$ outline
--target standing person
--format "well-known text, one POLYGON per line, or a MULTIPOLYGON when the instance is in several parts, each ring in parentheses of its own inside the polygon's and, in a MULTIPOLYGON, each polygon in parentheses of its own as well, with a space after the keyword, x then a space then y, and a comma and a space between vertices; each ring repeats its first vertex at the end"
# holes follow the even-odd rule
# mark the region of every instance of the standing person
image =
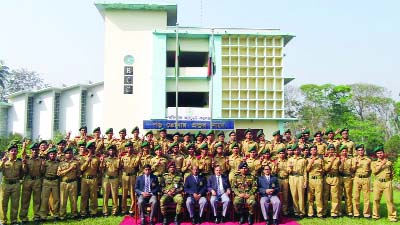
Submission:
POLYGON ((150 143, 146 141, 143 141, 141 145, 142 151, 142 155, 140 159, 139 168, 138 176, 143 174, 144 165, 150 164, 152 157, 149 152, 150 152, 150 143))
POLYGON ((324 167, 325 175, 323 187, 324 214, 327 215, 328 207, 328 201, 330 196, 331 210, 330 215, 334 220, 339 216, 340 210, 340 189, 339 168, 341 163, 340 159, 336 156, 335 145, 329 145, 327 150, 328 156, 324 157, 324 167))
POLYGON ((7 154, 5 154, 0 163, 0 169, 3 174, 3 180, 1 186, 1 192, 2 208, 2 217, 0 223, 5 224, 7 223, 7 216, 9 201, 11 201, 10 218, 11 224, 18 224, 17 220, 19 205, 20 196, 20 192, 21 192, 19 179, 22 177, 23 173, 21 159, 16 158, 18 151, 18 146, 15 144, 11 144, 8 148, 7 154))
POLYGON ((285 148, 286 146, 281 140, 280 130, 278 130, 272 133, 273 139, 267 146, 267 147, 270 151, 273 160, 274 159, 278 158, 278 150, 282 148, 285 148))
POLYGON ((122 182, 122 196, 121 207, 122 213, 128 214, 128 212, 130 216, 134 216, 133 215, 135 204, 134 188, 136 181, 136 174, 138 165, 139 165, 142 153, 137 154, 139 155, 134 155, 135 150, 132 142, 128 141, 125 145, 126 153, 121 159, 122 182), (130 194, 131 204, 129 210, 127 205, 128 193, 130 194))
POLYGON ((54 148, 52 148, 47 151, 48 156, 48 160, 42 162, 41 172, 44 176, 42 187, 41 199, 40 214, 41 220, 44 221, 46 220, 49 212, 49 197, 51 193, 53 199, 51 207, 54 211, 53 210, 54 215, 53 216, 55 222, 59 219, 59 201, 60 191, 59 176, 58 178, 57 173, 59 162, 56 158, 57 150, 54 148))
POLYGON ((324 156, 327 155, 328 155, 327 148, 327 144, 322 140, 322 136, 323 136, 321 131, 317 131, 314 135, 314 145, 318 146, 317 147, 317 153, 319 157, 323 159, 324 156))
POLYGON ((251 128, 249 128, 244 131, 245 137, 244 141, 243 139, 240 145, 241 149, 241 154, 244 156, 248 154, 248 150, 253 147, 255 147, 255 151, 258 152, 259 147, 257 141, 256 143, 253 139, 253 136, 251 128))
POLYGON ((160 145, 162 149, 164 154, 168 154, 167 153, 169 149, 168 144, 169 146, 169 140, 167 138, 167 130, 165 128, 161 128, 159 131, 159 137, 154 144, 154 145, 151 146, 151 148, 154 148, 155 145, 160 145))
MULTIPOLYGON (((336 133, 334 132, 332 128, 328 128, 324 133, 327 135, 327 139, 325 140, 328 146, 329 145, 333 144, 335 147, 335 149, 338 153, 340 150, 340 141, 336 140, 335 137, 336 133)), ((341 130, 339 129, 337 132, 338 132, 341 130)))
POLYGON ((78 195, 78 186, 77 179, 80 174, 79 163, 78 161, 73 159, 73 149, 71 147, 64 149, 64 161, 61 162, 58 167, 57 174, 61 178, 60 187, 60 218, 61 220, 65 219, 68 197, 70 201, 71 213, 74 219, 78 217, 77 201, 78 195))
POLYGON ((185 181, 184 186, 184 191, 187 196, 186 205, 193 225, 197 224, 201 224, 203 220, 202 218, 204 210, 207 204, 206 196, 207 188, 207 182, 205 177, 199 175, 199 171, 197 166, 192 166, 192 175, 188 176, 185 181), (197 202, 199 205, 199 210, 198 215, 194 210, 194 204, 197 202))
POLYGON ((356 145, 351 139, 350 141, 349 134, 349 129, 347 128, 343 128, 340 132, 342 139, 340 141, 341 145, 346 145, 348 149, 348 154, 351 156, 357 156, 358 152, 355 147, 356 147, 356 145))
POLYGON ((317 212, 317 216, 322 219, 323 215, 323 176, 324 168, 323 170, 324 163, 322 159, 318 157, 317 152, 317 147, 313 144, 310 149, 311 156, 307 160, 307 168, 306 170, 308 174, 308 183, 309 181, 308 190, 308 216, 313 218, 314 214, 314 208, 313 210, 314 200, 315 200, 317 212))
POLYGON ((141 148, 142 140, 139 136, 140 131, 138 126, 136 126, 132 129, 131 133, 133 134, 133 138, 132 136, 131 141, 133 144, 134 154, 138 154, 138 152, 139 152, 141 148))
POLYGON ((234 203, 235 212, 239 214, 240 216, 239 224, 243 224, 245 219, 244 214, 240 205, 243 204, 248 204, 249 210, 248 220, 248 224, 251 225, 254 223, 254 212, 256 203, 255 194, 257 190, 257 182, 256 178, 248 173, 248 167, 246 162, 242 162, 239 166, 240 174, 236 175, 233 180, 232 185, 232 189, 235 195, 233 205, 234 203))
POLYGON ((238 143, 237 142, 233 142, 230 146, 230 152, 232 152, 228 159, 229 167, 229 181, 231 182, 233 179, 235 175, 239 173, 238 169, 237 169, 241 162, 242 162, 242 158, 239 154, 239 150, 240 148, 238 143))
POLYGON ((103 177, 102 185, 103 191, 103 216, 108 216, 108 202, 110 193, 112 198, 112 216, 116 216, 118 212, 118 196, 119 178, 120 160, 117 155, 117 148, 115 144, 107 146, 108 154, 107 158, 100 157, 100 170, 102 171, 103 177))
POLYGON ((227 177, 221 173, 221 167, 217 165, 214 169, 214 175, 212 175, 208 178, 207 185, 208 191, 211 192, 211 197, 210 201, 211 207, 213 211, 215 219, 215 223, 226 222, 226 216, 227 210, 230 200, 229 195, 230 197, 231 189, 230 184, 227 177), (217 215, 217 202, 221 202, 223 205, 222 215, 217 215))
POLYGON ((195 155, 195 147, 194 143, 192 143, 186 146, 188 154, 188 155, 184 160, 182 168, 182 172, 184 176, 184 180, 187 179, 185 178, 191 174, 191 172, 190 168, 193 166, 194 166, 198 167, 198 163, 197 158, 195 155))
MULTIPOLYGON (((175 142, 169 145, 169 152, 171 152, 171 153, 167 155, 169 161, 173 161, 174 162, 176 166, 176 170, 180 173, 182 172, 182 167, 184 159, 184 157, 181 153, 180 155, 179 146, 180 145, 176 142, 175 142)), ((153 170, 154 172, 154 168, 152 168, 153 170)), ((161 173, 160 175, 162 175, 161 173)))
POLYGON ((176 204, 176 212, 174 221, 176 225, 180 225, 180 217, 181 211, 183 204, 183 198, 182 194, 183 188, 183 178, 176 171, 176 167, 174 162, 170 162, 168 166, 168 173, 164 174, 161 184, 163 194, 160 200, 160 206, 161 212, 163 216, 163 225, 167 225, 168 221, 166 211, 166 203, 172 201, 176 204))
POLYGON ((267 144, 271 144, 270 143, 269 141, 265 139, 265 136, 262 130, 259 130, 257 133, 258 143, 259 147, 258 154, 259 155, 266 150, 267 150, 267 144))
POLYGON ((161 192, 161 188, 157 177, 152 174, 151 167, 149 164, 143 165, 143 175, 139 176, 136 181, 135 186, 135 191, 138 198, 138 205, 139 215, 141 219, 141 225, 146 225, 145 214, 145 207, 146 202, 151 204, 150 219, 150 225, 155 225, 155 214, 157 209, 158 203, 157 197, 159 192, 161 192))
POLYGON ((379 146, 374 149, 374 151, 378 159, 377 161, 372 162, 371 168, 373 173, 375 177, 373 191, 374 200, 373 203, 373 218, 376 220, 380 218, 379 212, 379 208, 382 195, 383 193, 385 196, 386 202, 389 220, 392 222, 397 222, 397 212, 393 202, 393 189, 392 185, 393 173, 393 163, 385 157, 384 152, 383 146, 379 146))
POLYGON ((214 144, 214 148, 216 148, 215 156, 214 157, 212 161, 214 164, 211 166, 214 167, 217 165, 220 165, 221 167, 222 173, 226 175, 227 173, 228 175, 229 169, 228 159, 225 155, 223 151, 224 147, 222 143, 221 142, 214 144))
POLYGON ((22 161, 22 169, 25 175, 22 187, 21 206, 19 217, 23 224, 28 223, 28 211, 30 204, 32 195, 33 199, 33 211, 34 219, 35 223, 38 223, 40 219, 39 210, 40 212, 41 190, 42 182, 40 170, 42 161, 39 157, 39 147, 37 143, 32 143, 29 147, 31 151, 31 155, 29 158, 25 157, 22 161))
POLYGON ((289 187, 289 170, 288 172, 289 166, 287 158, 286 160, 285 152, 285 148, 282 148, 277 151, 278 155, 278 159, 276 161, 276 172, 279 183, 279 189, 281 190, 282 194, 282 211, 284 216, 288 216, 288 209, 289 187))
POLYGON ((295 144, 295 139, 291 136, 292 134, 290 129, 288 129, 284 131, 284 133, 283 142, 286 146, 295 144))
POLYGON ((371 217, 370 198, 370 187, 371 165, 371 159, 365 156, 364 145, 360 144, 361 145, 357 145, 357 156, 353 158, 353 162, 352 167, 355 172, 353 196, 353 213, 354 217, 359 218, 360 216, 360 195, 362 189, 363 191, 363 196, 364 202, 363 215, 366 219, 371 217))
POLYGON ((150 164, 152 167, 153 174, 159 177, 163 176, 163 174, 165 174, 167 170, 167 167, 168 159, 166 159, 163 155, 163 150, 162 150, 160 145, 156 145, 154 148, 154 149, 156 156, 154 157, 150 160, 150 164))
POLYGON ((339 198, 341 198, 342 194, 343 193, 344 193, 345 201, 345 207, 347 216, 352 217, 353 215, 353 204, 352 200, 353 200, 352 194, 353 190, 353 180, 354 172, 352 168, 352 158, 349 158, 347 154, 347 145, 344 145, 340 146, 340 153, 341 151, 340 160, 341 162, 339 167, 340 181, 340 192, 339 198))
POLYGON ((230 133, 229 131, 229 139, 226 146, 225 153, 226 151, 229 156, 232 152, 231 153, 231 149, 232 151, 231 146, 233 143, 237 143, 239 147, 239 149, 241 149, 239 145, 240 145, 237 140, 236 132, 235 131, 231 131, 230 133))
POLYGON ((262 213, 267 225, 272 224, 268 217, 268 212, 269 204, 272 203, 273 211, 273 225, 278 225, 279 224, 278 220, 280 208, 281 203, 279 198, 277 195, 280 191, 279 187, 279 183, 277 178, 271 175, 271 167, 267 165, 263 167, 263 171, 264 175, 259 177, 258 178, 258 190, 260 194, 261 198, 260 203, 262 213))
POLYGON ((198 157, 198 162, 200 173, 201 174, 206 177, 207 177, 211 174, 212 170, 211 164, 212 166, 212 161, 210 157, 208 155, 208 145, 207 143, 203 143, 200 147, 201 151, 201 154, 199 158, 198 157))
POLYGON ((125 144, 129 141, 126 137, 127 133, 126 132, 126 128, 124 128, 120 130, 119 133, 120 138, 119 139, 118 138, 116 142, 117 150, 117 155, 120 155, 121 153, 125 153, 125 144))
POLYGON ((92 140, 95 144, 95 151, 96 155, 100 156, 100 155, 104 153, 104 136, 105 135, 101 136, 101 131, 100 127, 96 127, 93 131, 93 134, 94 136, 92 140))
POLYGON ((247 165, 248 169, 248 171, 251 175, 256 176, 259 174, 259 171, 261 167, 261 163, 259 159, 257 159, 257 155, 256 148, 257 147, 253 146, 248 150, 248 157, 246 160, 247 165))
POLYGON ((97 200, 98 182, 98 173, 100 172, 99 167, 100 163, 100 159, 95 155, 95 142, 89 142, 86 147, 87 147, 88 154, 81 157, 80 168, 82 174, 81 185, 81 194, 80 213, 83 218, 87 216, 87 212, 88 200, 90 200, 89 212, 91 217, 95 217, 97 213, 97 208, 98 204, 97 200))
POLYGON ((305 209, 305 192, 307 185, 307 174, 306 170, 307 164, 307 160, 300 155, 301 151, 297 144, 294 144, 292 147, 294 151, 294 156, 288 159, 288 165, 289 181, 290 189, 293 200, 294 215, 302 219, 306 214, 305 209))

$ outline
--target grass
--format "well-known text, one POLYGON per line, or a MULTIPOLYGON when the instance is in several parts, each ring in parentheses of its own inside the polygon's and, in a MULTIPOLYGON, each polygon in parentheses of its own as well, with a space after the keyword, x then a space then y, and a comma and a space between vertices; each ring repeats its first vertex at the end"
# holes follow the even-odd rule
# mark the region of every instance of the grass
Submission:
MULTIPOLYGON (((387 219, 386 203, 383 196, 381 202, 380 211, 381 219, 377 221, 362 218, 360 219, 356 219, 344 217, 336 219, 329 218, 323 219, 316 219, 318 218, 310 219, 306 218, 296 221, 302 225, 308 225, 322 223, 320 224, 329 225, 340 224, 351 225, 376 224, 383 225, 387 224, 389 225, 400 224, 400 222, 395 223, 391 222, 387 219)), ((82 220, 74 220, 70 219, 63 221, 58 222, 57 225, 83 225, 81 224, 90 225, 104 225, 119 224, 123 220, 124 216, 110 216, 105 218, 101 217, 93 218, 89 218, 82 220)), ((400 191, 394 191, 394 198, 395 208, 400 209, 400 191)), ((33 217, 32 207, 30 207, 29 218, 33 217)), ((102 208, 99 206, 98 211, 99 215, 101 215, 102 208)), ((372 195, 371 193, 371 211, 372 209, 372 195)), ((101 198, 98 203, 101 204, 102 200, 101 198)), ((69 206, 67 209, 67 213, 69 213, 69 206)), ((79 200, 78 202, 78 210, 79 208, 79 200)), ((48 224, 51 224, 50 220, 48 224)), ((109 208, 109 213, 111 210, 109 208)), ((111 205, 111 199, 110 202, 111 205)), ((399 216, 399 210, 398 211, 399 216)))

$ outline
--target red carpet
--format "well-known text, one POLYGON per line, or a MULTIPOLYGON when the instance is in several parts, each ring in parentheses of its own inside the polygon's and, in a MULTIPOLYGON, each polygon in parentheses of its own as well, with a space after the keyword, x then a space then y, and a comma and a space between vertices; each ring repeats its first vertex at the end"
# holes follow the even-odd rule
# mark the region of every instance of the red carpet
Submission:
MULTIPOLYGON (((140 225, 140 220, 138 220, 138 224, 136 224, 135 219, 131 217, 127 216, 125 216, 123 220, 120 224, 121 225, 140 225)), ((280 224, 285 225, 300 225, 297 222, 289 218, 284 218, 283 221, 280 222, 280 224)), ((238 225, 238 222, 227 222, 223 224, 226 225, 238 225)), ((215 225, 214 223, 206 222, 205 222, 201 224, 204 225, 215 225)), ((181 225, 191 225, 191 223, 189 222, 182 222, 181 225)), ((256 223, 253 225, 265 225, 265 222, 261 222, 260 223, 256 223)), ((161 225, 161 223, 156 224, 159 225, 161 225)), ((173 223, 169 224, 172 225, 173 225, 173 223)), ((246 223, 245 225, 247 225, 246 223)))

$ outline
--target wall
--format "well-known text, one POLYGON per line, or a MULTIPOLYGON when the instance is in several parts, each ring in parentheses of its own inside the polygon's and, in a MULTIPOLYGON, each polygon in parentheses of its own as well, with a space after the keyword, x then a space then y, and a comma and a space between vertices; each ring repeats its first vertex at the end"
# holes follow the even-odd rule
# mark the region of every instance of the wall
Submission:
MULTIPOLYGON (((249 128, 256 129, 263 129, 263 131, 265 135, 268 140, 272 139, 272 133, 277 130, 279 129, 279 121, 277 120, 236 120, 235 123, 235 129, 245 129, 249 128)), ((281 133, 283 133, 283 130, 281 130, 281 133)))
POLYGON ((88 133, 92 133, 93 129, 97 127, 101 127, 102 131, 105 131, 103 114, 104 108, 103 102, 104 96, 104 88, 103 84, 99 84, 88 88, 87 93, 88 91, 87 104, 87 113, 86 120, 88 129, 88 133))
POLYGON ((36 140, 40 138, 43 139, 51 139, 53 134, 53 121, 54 99, 54 90, 42 92, 35 95, 33 105, 33 120, 32 139, 36 140))
POLYGON ((8 132, 11 133, 18 133, 24 136, 25 136, 26 121, 27 105, 27 95, 23 94, 11 99, 9 99, 9 104, 10 102, 13 106, 9 108, 8 113, 8 132))
POLYGON ((78 130, 80 126, 80 101, 81 87, 77 85, 77 87, 65 90, 61 93, 60 100, 60 133, 66 133, 70 131, 74 136, 79 134, 78 130))

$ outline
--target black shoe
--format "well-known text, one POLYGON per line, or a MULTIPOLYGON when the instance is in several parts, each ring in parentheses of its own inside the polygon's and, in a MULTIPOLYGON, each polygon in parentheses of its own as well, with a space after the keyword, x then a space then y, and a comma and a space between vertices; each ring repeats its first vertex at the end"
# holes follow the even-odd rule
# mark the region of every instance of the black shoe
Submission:
POLYGON ((273 222, 274 225, 279 225, 279 223, 277 219, 274 219, 273 222))
POLYGON ((216 216, 215 219, 215 224, 219 224, 221 222, 219 216, 216 216))
POLYGON ((249 215, 248 218, 248 223, 249 225, 253 225, 254 223, 253 215, 249 215))
POLYGON ((244 224, 244 222, 245 220, 243 215, 241 215, 239 220, 239 224, 244 224))
POLYGON ((164 225, 168 225, 168 221, 166 216, 164 216, 162 224, 164 225))
POLYGON ((178 213, 175 217, 174 222, 175 225, 180 225, 180 221, 178 213))
POLYGON ((221 219, 222 224, 223 223, 227 222, 227 220, 226 216, 222 216, 221 219))
POLYGON ((191 221, 192 225, 194 225, 196 224, 196 219, 197 218, 193 217, 191 219, 192 223, 191 221))

